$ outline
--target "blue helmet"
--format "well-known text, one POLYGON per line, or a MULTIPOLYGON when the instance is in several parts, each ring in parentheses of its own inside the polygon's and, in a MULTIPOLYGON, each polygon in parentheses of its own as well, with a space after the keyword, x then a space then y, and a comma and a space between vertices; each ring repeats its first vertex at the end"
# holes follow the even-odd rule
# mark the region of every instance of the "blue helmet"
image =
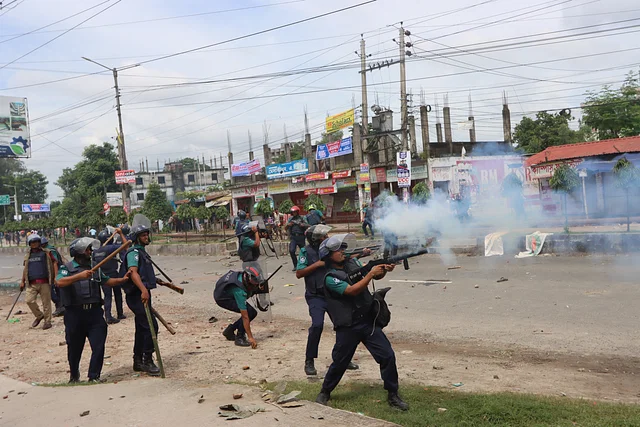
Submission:
POLYGON ((331 253, 341 250, 345 250, 349 245, 346 240, 355 238, 354 234, 340 234, 332 236, 328 239, 324 240, 320 245, 319 250, 319 255, 320 259, 324 259, 328 257, 331 253))
POLYGON ((129 238, 130 236, 131 240, 135 242, 139 236, 141 234, 150 232, 150 228, 143 224, 139 224, 141 225, 136 225, 131 228, 131 232, 129 238))
POLYGON ((37 241, 42 242, 42 238, 38 234, 32 233, 27 239, 27 243, 29 244, 35 241, 37 241))
POLYGON ((83 255, 88 247, 90 247, 94 250, 100 247, 100 242, 99 240, 87 237, 81 237, 83 238, 78 238, 72 241, 69 248, 69 252, 70 256, 75 258, 79 255, 83 255))
POLYGON ((42 236, 41 239, 41 244, 42 246, 46 246, 48 243, 48 239, 44 236, 42 236))

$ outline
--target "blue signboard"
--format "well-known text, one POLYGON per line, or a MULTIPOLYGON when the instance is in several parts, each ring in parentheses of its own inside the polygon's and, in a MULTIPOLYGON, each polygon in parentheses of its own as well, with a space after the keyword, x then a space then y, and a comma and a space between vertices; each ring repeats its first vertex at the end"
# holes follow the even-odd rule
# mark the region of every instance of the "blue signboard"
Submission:
POLYGON ((267 179, 274 179, 307 174, 309 170, 307 158, 300 160, 296 160, 291 162, 269 165, 265 166, 266 170, 267 179))
POLYGON ((329 158, 350 154, 353 152, 352 141, 352 137, 348 137, 338 141, 323 145, 318 145, 316 153, 316 160, 323 160, 329 158))
POLYGON ((22 212, 26 213, 33 212, 50 212, 50 208, 49 204, 22 204, 22 212))

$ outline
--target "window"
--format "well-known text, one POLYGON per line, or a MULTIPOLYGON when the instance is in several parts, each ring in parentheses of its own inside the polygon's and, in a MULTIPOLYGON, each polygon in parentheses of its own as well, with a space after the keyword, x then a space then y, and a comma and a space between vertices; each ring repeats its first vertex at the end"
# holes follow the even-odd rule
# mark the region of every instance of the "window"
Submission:
POLYGON ((143 178, 141 177, 136 177, 136 179, 135 184, 138 185, 143 185, 143 178))
POLYGON ((218 180, 217 173, 213 173, 211 174, 211 178, 213 181, 217 181, 218 180))
POLYGON ((158 184, 165 184, 165 177, 163 176, 158 176, 157 179, 158 184))
POLYGON ((144 195, 145 197, 144 193, 137 193, 137 197, 138 201, 144 201, 144 195))
POLYGON ((188 177, 188 182, 190 183, 194 183, 195 181, 195 175, 193 174, 189 174, 188 177))

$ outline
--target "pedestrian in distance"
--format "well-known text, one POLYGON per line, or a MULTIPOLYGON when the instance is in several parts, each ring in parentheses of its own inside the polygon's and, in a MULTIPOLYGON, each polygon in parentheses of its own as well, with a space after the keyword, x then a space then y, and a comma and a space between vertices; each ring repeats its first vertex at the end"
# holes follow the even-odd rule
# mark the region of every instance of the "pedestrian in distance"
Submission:
POLYGON ((57 261, 51 251, 42 247, 42 238, 37 234, 31 234, 27 241, 29 248, 25 256, 23 263, 24 267, 20 285, 21 290, 26 289, 26 303, 36 318, 30 327, 35 328, 44 320, 43 329, 46 330, 52 328, 51 317, 52 319, 51 302, 51 289, 58 271, 57 261), (37 296, 40 295, 42 306, 42 312, 37 303, 37 296))
POLYGON ((79 367, 86 339, 91 347, 91 355, 88 372, 88 378, 90 382, 99 382, 103 365, 107 332, 107 325, 104 319, 100 285, 113 286, 121 285, 129 279, 129 275, 116 279, 108 277, 99 269, 95 274, 91 270, 92 251, 100 247, 100 241, 87 237, 76 239, 70 244, 69 253, 73 260, 67 263, 60 268, 56 278, 56 284, 60 289, 61 302, 65 308, 64 316, 65 334, 70 372, 70 383, 76 383, 80 381, 80 372, 79 367))
POLYGON ((362 224, 362 229, 366 237, 370 237, 367 229, 367 226, 371 234, 371 239, 374 239, 375 235, 373 227, 373 207, 365 203, 363 207, 364 218, 362 224))

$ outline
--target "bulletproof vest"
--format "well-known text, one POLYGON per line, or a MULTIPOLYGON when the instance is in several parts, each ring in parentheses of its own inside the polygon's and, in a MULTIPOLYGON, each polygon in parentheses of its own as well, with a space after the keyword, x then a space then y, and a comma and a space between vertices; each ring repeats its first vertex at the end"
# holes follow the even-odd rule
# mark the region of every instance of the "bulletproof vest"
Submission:
POLYGON ((242 247, 242 242, 246 236, 240 236, 239 239, 239 244, 238 255, 243 262, 257 261, 260 255, 260 251, 259 247, 242 247))
MULTIPOLYGON (((125 274, 129 267, 127 261, 129 253, 133 252, 137 252, 139 256, 138 259, 138 273, 143 283, 148 290, 157 288, 156 278, 153 266, 146 252, 144 249, 134 248, 130 248, 125 255, 124 270, 125 274)), ((129 293, 137 288, 133 281, 131 279, 122 286, 126 293, 129 293)))
MULTIPOLYGON (((101 303, 102 301, 101 297, 100 282, 90 279, 84 279, 75 282, 68 286, 59 288, 61 304, 66 307, 69 306, 75 306, 89 304, 101 303)), ((70 277, 91 268, 88 266, 80 266, 74 267, 73 262, 65 264, 70 277)))
MULTIPOLYGON (((96 265, 105 259, 109 255, 115 251, 119 247, 116 245, 105 245, 93 251, 93 265, 96 265)), ((101 269, 103 273, 111 278, 118 278, 118 261, 115 256, 102 266, 101 269)))
POLYGON ((48 262, 47 258, 48 254, 44 251, 39 251, 37 252, 32 252, 29 257, 28 264, 28 277, 29 281, 40 279, 48 279, 49 277, 48 262))
POLYGON ((304 236, 304 227, 302 226, 304 223, 303 217, 299 216, 294 218, 291 221, 290 232, 291 236, 304 236))
POLYGON ((315 210, 312 210, 307 216, 306 218, 309 225, 316 225, 321 223, 321 218, 315 210))
MULTIPOLYGON (((355 296, 341 295, 334 293, 325 286, 325 297, 327 301, 327 311, 334 325, 334 329, 352 326, 357 320, 368 317, 371 312, 373 301, 373 297, 368 289, 364 289, 360 294, 355 296)), ((325 277, 333 277, 346 282, 352 285, 348 275, 360 266, 350 261, 347 261, 344 266, 345 270, 332 269, 327 273, 325 277)))
POLYGON ((250 297, 252 293, 247 289, 242 280, 237 277, 242 273, 240 272, 231 270, 219 279, 216 284, 214 290, 214 300, 217 301, 225 299, 231 298, 226 292, 227 288, 233 285, 237 286, 247 293, 248 297, 250 297))
POLYGON ((241 231, 244 225, 248 224, 250 222, 246 219, 238 219, 238 221, 236 225, 235 232, 236 235, 238 235, 243 231, 241 231))
MULTIPOLYGON (((304 278, 306 291, 313 295, 324 296, 324 281, 327 271, 325 267, 317 269, 312 273, 304 278)), ((306 245, 305 249, 307 256, 306 264, 309 266, 319 261, 319 255, 317 249, 310 245, 306 245)))

